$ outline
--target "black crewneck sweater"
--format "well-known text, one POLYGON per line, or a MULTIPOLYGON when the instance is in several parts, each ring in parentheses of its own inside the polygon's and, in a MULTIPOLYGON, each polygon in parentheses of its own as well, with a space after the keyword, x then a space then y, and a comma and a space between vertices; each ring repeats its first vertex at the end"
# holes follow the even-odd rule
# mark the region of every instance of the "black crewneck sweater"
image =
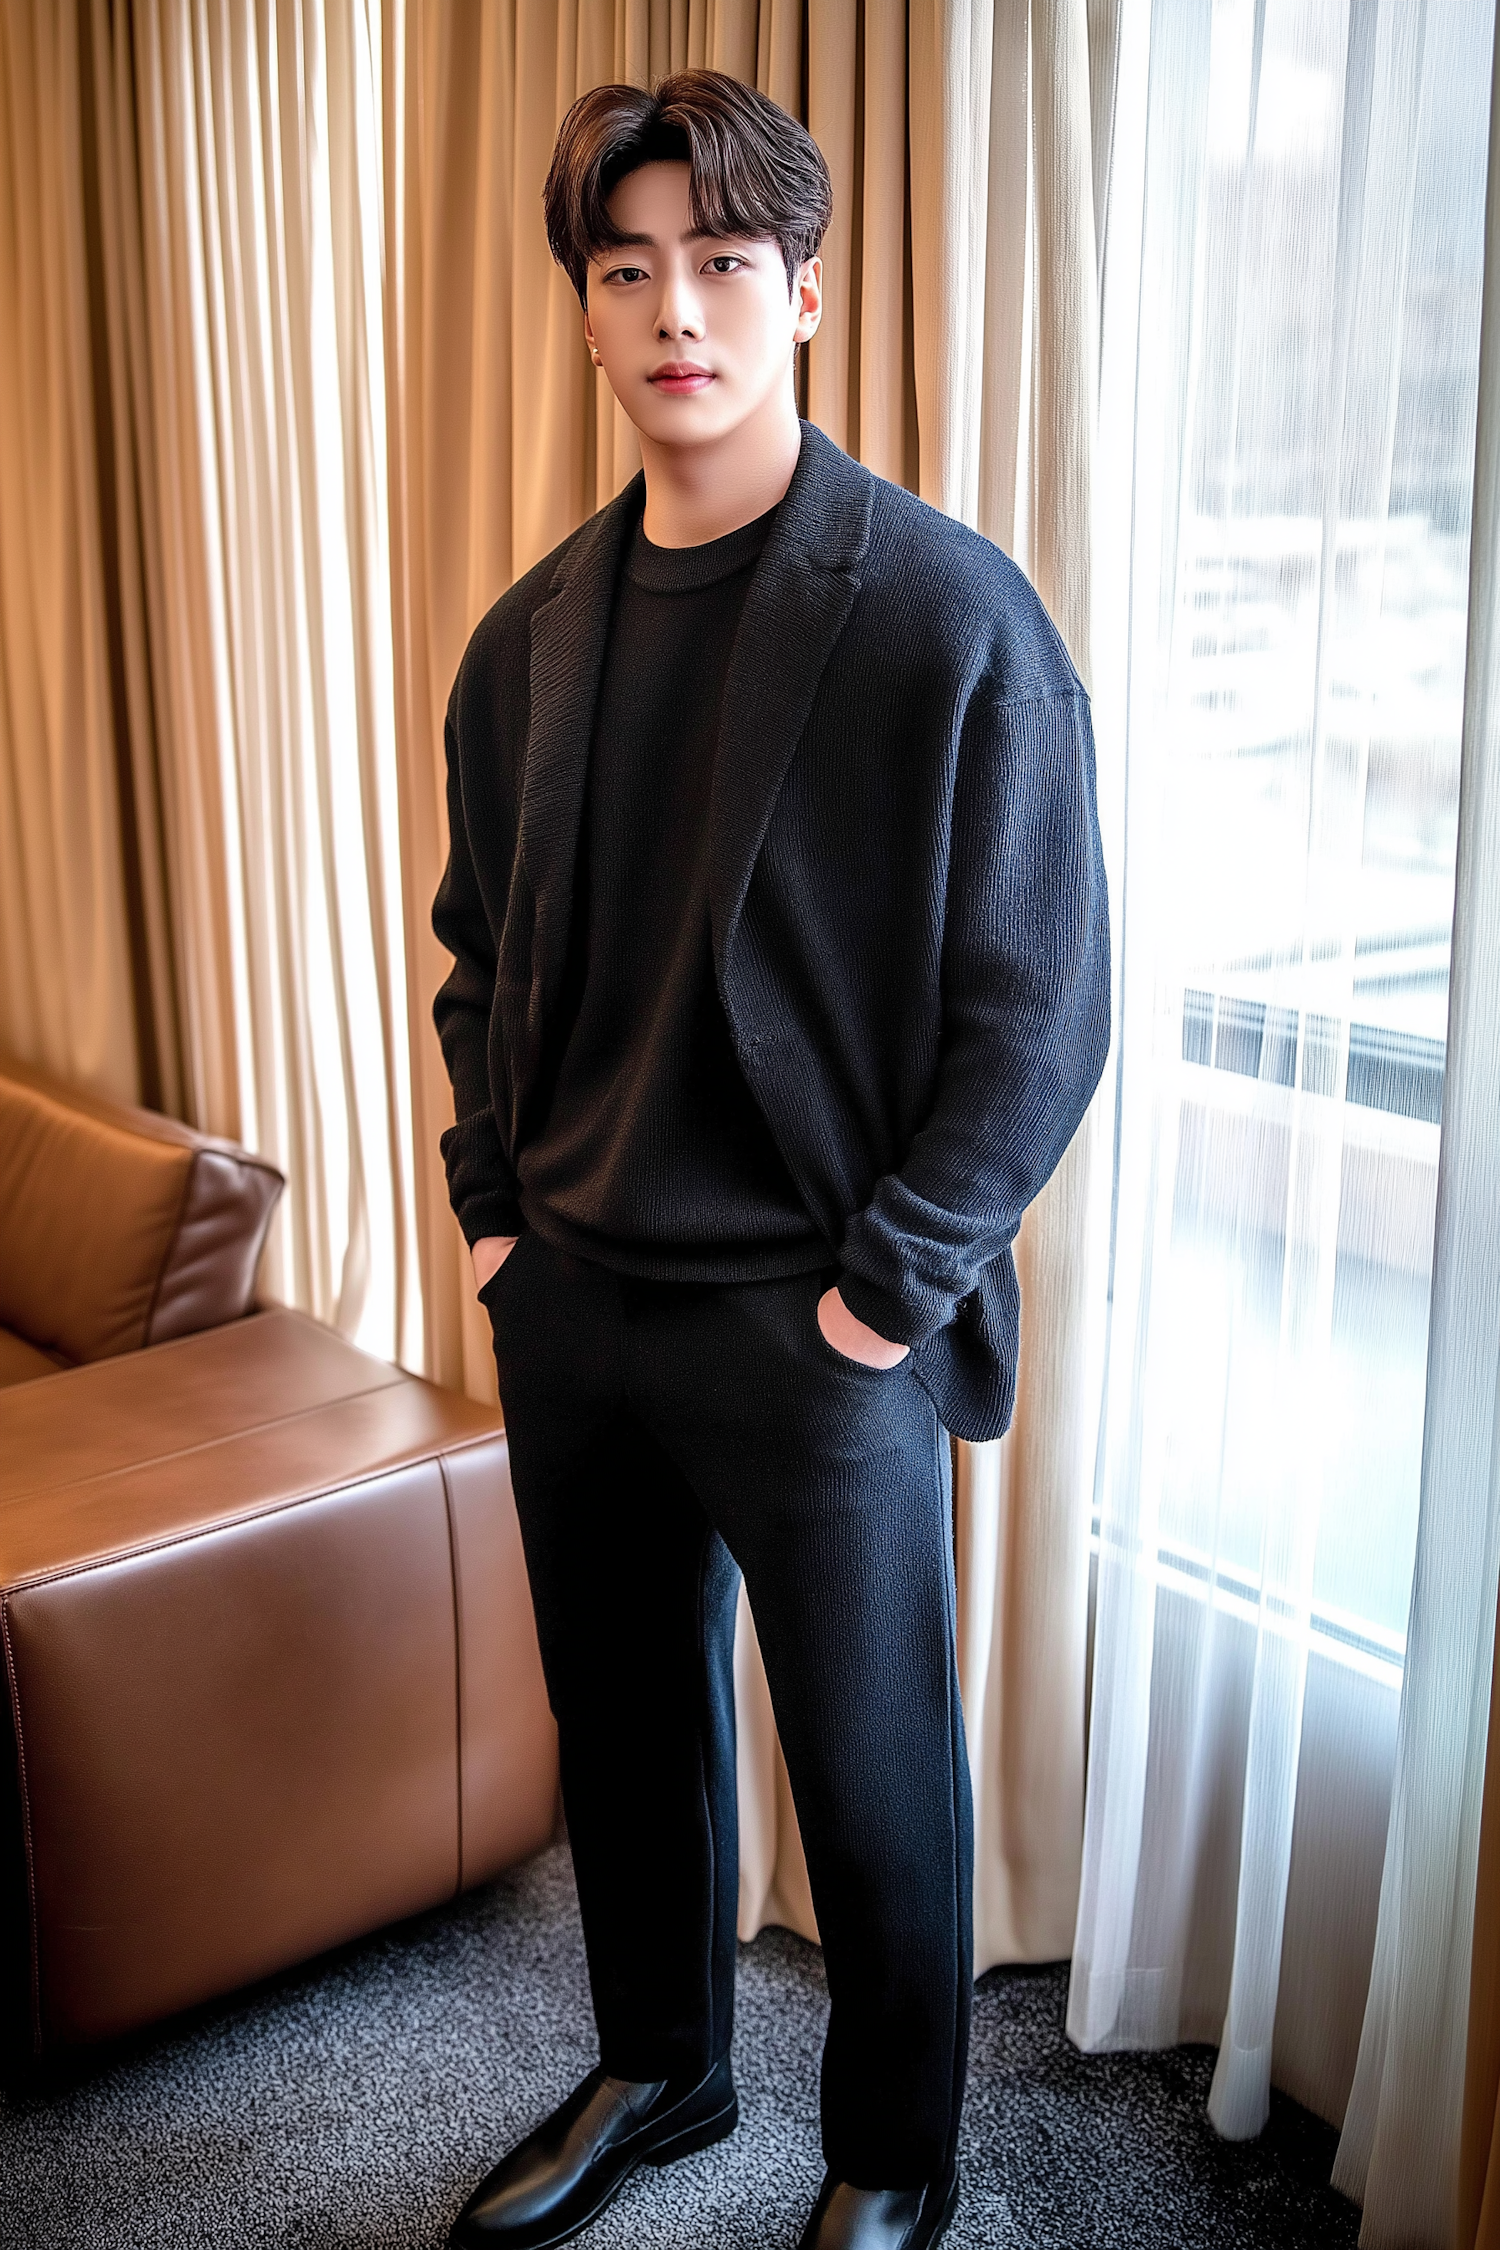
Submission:
POLYGON ((538 1132, 518 1153, 517 1170, 525 1219, 552 1244, 627 1274, 650 1279, 743 1282, 811 1270, 830 1259, 830 1247, 814 1226, 741 1073, 714 980, 708 902, 709 811, 714 756, 729 658, 750 578, 775 511, 719 540, 686 549, 658 548, 637 528, 619 581, 594 725, 575 883, 565 997, 553 1051, 551 1094, 538 1132))

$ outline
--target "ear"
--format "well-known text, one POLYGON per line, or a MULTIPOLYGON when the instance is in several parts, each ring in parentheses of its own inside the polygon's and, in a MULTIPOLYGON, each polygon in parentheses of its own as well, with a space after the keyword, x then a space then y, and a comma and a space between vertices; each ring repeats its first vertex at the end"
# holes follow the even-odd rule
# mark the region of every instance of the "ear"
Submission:
POLYGON ((820 324, 822 308, 822 266, 820 258, 815 257, 805 261, 799 269, 793 289, 793 296, 798 308, 793 340, 799 344, 809 341, 820 324))
POLYGON ((585 307, 583 318, 583 330, 586 343, 593 363, 597 368, 601 363, 596 340, 589 315, 585 307))

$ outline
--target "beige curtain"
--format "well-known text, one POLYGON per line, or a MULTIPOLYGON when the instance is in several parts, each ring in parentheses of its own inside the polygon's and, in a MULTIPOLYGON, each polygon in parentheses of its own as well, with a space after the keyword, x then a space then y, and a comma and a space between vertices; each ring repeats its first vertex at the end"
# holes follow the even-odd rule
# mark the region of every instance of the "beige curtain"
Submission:
POLYGON ((3 423, 5 737, 5 908, 4 1033, 18 1049, 247 1141, 286 1169, 289 1185, 268 1252, 263 1284, 383 1353, 421 1364, 425 1347, 411 1210, 413 1158, 390 640, 385 461, 379 53, 364 0, 74 0, 50 8, 9 0, 2 11, 8 158, 0 324, 29 347, 3 361, 22 395, 3 423))
MULTIPOLYGON (((1012 552, 1030 572, 1086 683, 1090 680, 1090 478, 1098 353, 1089 37, 1084 0, 994 0, 993 9, 936 10, 913 36, 913 146, 943 153, 913 177, 921 492, 1012 552)), ((1017 1248, 1024 1317, 1015 1424, 999 1445, 957 1448, 956 1511, 961 1676, 975 1791, 975 1967, 1068 1956, 1076 1917, 1082 1820, 1089 1521, 1102 1328, 1108 1154, 1100 1136, 1106 1091, 1024 1224, 1017 1248)))
POLYGON ((0 11, 0 423, 0 1045, 103 1093, 134 1100, 143 1092, 136 1028, 117 756, 117 673, 105 562, 90 312, 92 242, 85 202, 78 15, 74 11, 8 2, 0 11))
MULTIPOLYGON (((433 1372, 483 1394, 494 1376, 434 1150, 450 1102, 426 1009, 444 968, 426 926, 445 847, 440 747, 445 696, 469 631, 506 585, 616 490, 637 465, 630 431, 582 347, 576 300, 546 252, 539 198, 554 133, 567 104, 592 84, 709 63, 755 82, 810 124, 833 172, 836 214, 825 248, 826 315, 805 370, 807 412, 848 450, 1021 554, 1087 676, 1095 301, 1088 46, 1084 0, 820 0, 806 11, 788 0, 390 0, 385 20, 389 425, 411 1045, 417 1082, 419 1228, 433 1372)), ((1022 1233, 1025 1342, 1017 1424, 1002 1447, 960 1449, 957 1500, 962 1673, 977 1791, 977 1963, 1064 1956, 1070 1949, 1079 1859, 1098 1176, 1087 1130, 1022 1233)), ((738 1662, 743 1935, 772 1920, 815 1934, 805 1870, 749 1613, 742 1608, 738 1662)))

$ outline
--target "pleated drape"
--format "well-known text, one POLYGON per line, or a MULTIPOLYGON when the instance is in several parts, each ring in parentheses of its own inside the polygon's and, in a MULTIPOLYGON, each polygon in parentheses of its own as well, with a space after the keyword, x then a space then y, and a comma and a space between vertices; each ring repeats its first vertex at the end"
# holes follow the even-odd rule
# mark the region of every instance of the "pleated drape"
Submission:
POLYGON ((0 889, 6 920, 0 1034, 23 1054, 245 1141, 284 1167, 289 1183, 269 1243, 262 1284, 384 1353, 421 1364, 423 1307, 411 1219, 413 1158, 389 622, 378 61, 363 0, 64 0, 44 10, 10 0, 0 15, 6 104, 0 381, 16 388, 0 413, 4 714, 0 889))
POLYGON ((118 632, 110 601, 99 443, 96 409, 90 293, 98 251, 86 199, 79 14, 7 0, 0 10, 0 321, 7 332, 0 353, 0 1044, 107 1095, 133 1100, 153 1091, 138 1048, 122 807, 118 632))
MULTIPOLYGON (((398 735, 417 1156, 417 1216, 431 1373, 483 1395, 493 1384, 488 1344, 434 1153, 450 1100, 425 1010, 444 969, 425 920, 446 847, 439 748, 445 697, 467 636, 490 601, 634 472, 634 436, 582 346, 576 300, 545 250, 539 194, 557 124, 569 103, 592 84, 708 63, 756 83, 809 124, 831 165, 836 213, 825 247, 825 318, 801 374, 807 413, 851 452, 1022 554, 1086 675, 1089 631, 1089 487, 1096 348, 1089 59, 1085 0, 822 0, 804 13, 797 1, 391 0, 384 17, 387 321, 398 735)), ((960 1449, 957 1514, 962 1660, 979 1819, 979 1964, 1066 1954, 1076 1901, 1081 1816, 1087 1549, 1100 1167, 1087 1129, 1023 1230, 1024 1352, 1016 1430, 1003 1448, 960 1449)), ((772 1918, 814 1934, 806 1876, 749 1615, 742 1607, 739 1666, 743 1933, 772 1918)))
MULTIPOLYGON (((920 427, 925 387, 943 398, 943 455, 923 468, 924 495, 962 516, 1025 563, 1087 684, 1091 674, 1091 482, 1097 370, 1097 310, 1088 26, 1083 6, 1062 0, 995 0, 988 55, 966 44, 972 24, 948 24, 948 50, 928 85, 931 139, 950 150, 943 194, 957 201, 964 173, 984 184, 959 229, 949 217, 935 230, 951 261, 942 285, 951 320, 965 320, 918 389, 920 427), (965 134, 975 138, 966 164, 951 161, 965 134)), ((956 1479, 961 1673, 975 1789, 975 1964, 1060 1958, 1070 1950, 1078 1895, 1083 1776, 1088 1540, 1102 1327, 1107 1175, 1099 1129, 1111 1095, 1105 1087, 1022 1228, 1016 1250, 1024 1310, 1015 1424, 999 1445, 959 1448, 956 1479)), ((1100 787, 1108 853, 1118 855, 1107 789, 1100 787)))
POLYGON ((239 1135, 284 1165, 287 1209, 267 1285, 391 1356, 421 1359, 422 1309, 410 1223, 412 1148, 389 632, 377 61, 363 0, 160 3, 94 13, 119 137, 113 179, 120 219, 120 291, 109 300, 116 394, 130 386, 154 731, 139 758, 160 798, 182 1035, 183 1110, 200 1123, 239 1135))

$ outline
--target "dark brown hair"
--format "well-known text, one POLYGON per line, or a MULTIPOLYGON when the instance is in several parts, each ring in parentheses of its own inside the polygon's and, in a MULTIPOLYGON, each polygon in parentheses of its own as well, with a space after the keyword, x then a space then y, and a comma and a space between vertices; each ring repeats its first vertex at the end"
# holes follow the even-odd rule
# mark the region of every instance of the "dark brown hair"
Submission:
POLYGON ((573 103, 559 130, 543 194, 548 244, 586 306, 588 262, 624 239, 608 218, 607 200, 622 178, 651 161, 686 161, 690 166, 689 207, 692 225, 712 235, 777 241, 786 266, 789 292, 801 263, 816 254, 832 213, 831 185, 823 156, 802 125, 768 97, 723 72, 691 69, 665 78, 650 93, 621 83, 598 86, 573 103))

